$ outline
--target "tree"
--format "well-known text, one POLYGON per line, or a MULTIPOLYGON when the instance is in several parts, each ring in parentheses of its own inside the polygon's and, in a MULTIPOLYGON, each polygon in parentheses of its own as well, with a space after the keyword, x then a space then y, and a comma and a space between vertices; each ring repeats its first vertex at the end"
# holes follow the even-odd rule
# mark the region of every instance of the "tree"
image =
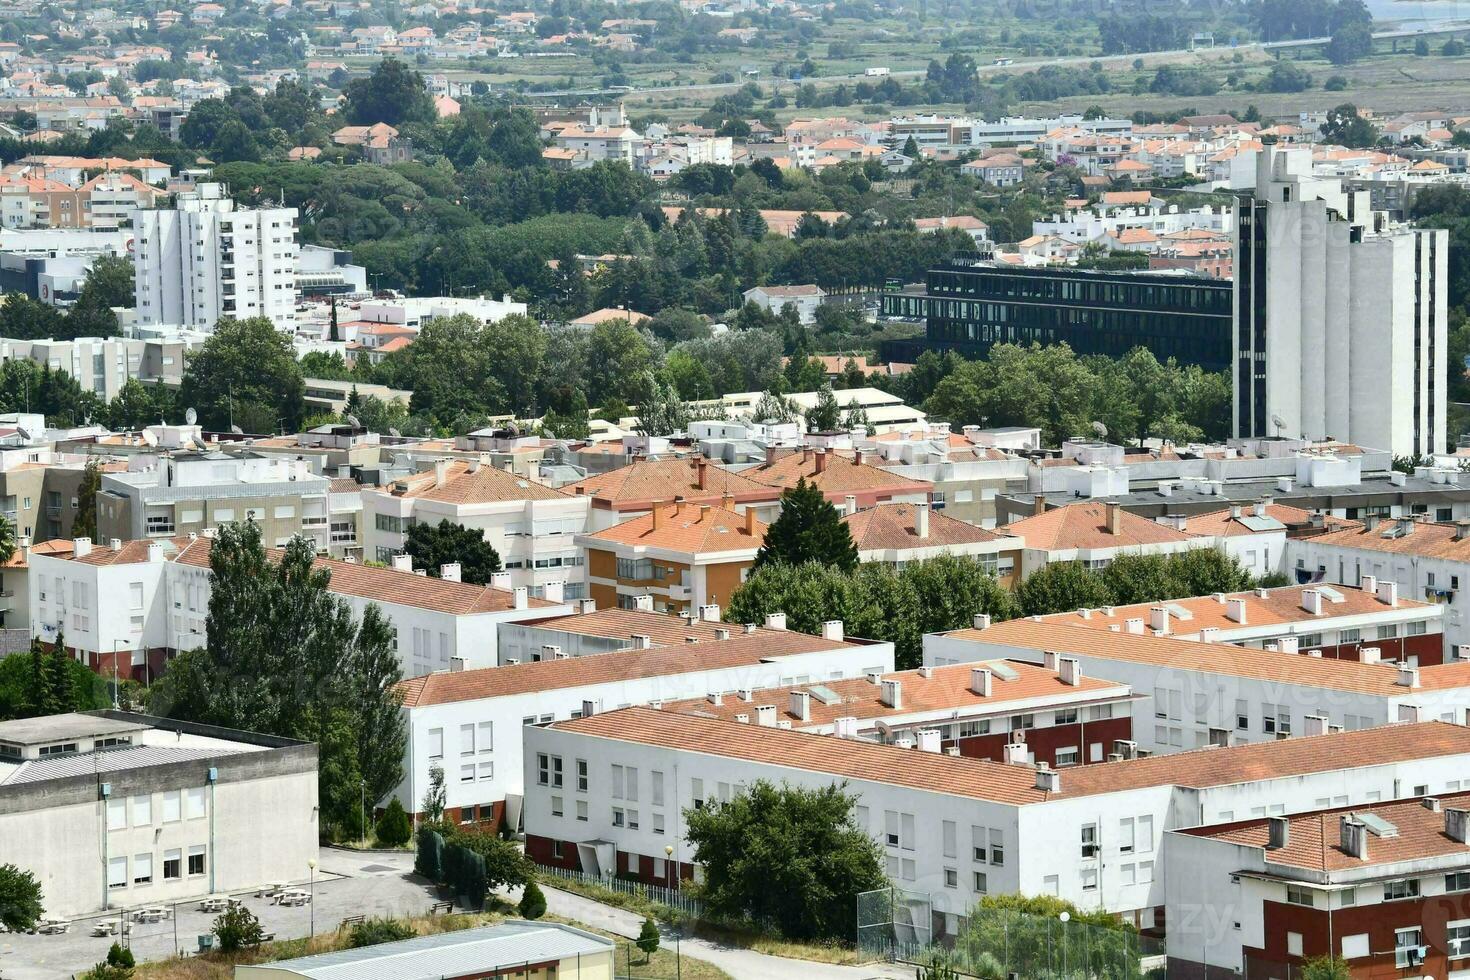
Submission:
POLYGON ((97 494, 100 488, 101 466, 100 457, 90 456, 85 464, 77 495, 77 516, 73 523, 72 538, 96 539, 97 494))
POLYGON ((240 320, 222 319, 200 349, 189 356, 178 395, 184 405, 196 408, 201 425, 210 430, 227 431, 233 423, 248 432, 265 433, 276 432, 278 425, 295 432, 305 414, 303 378, 290 337, 264 318, 240 320))
POLYGON ((242 904, 233 904, 214 920, 212 929, 219 941, 218 946, 221 952, 230 953, 246 947, 258 945, 262 940, 263 930, 256 916, 242 904))
POLYGON ((332 343, 342 342, 339 329, 337 303, 335 297, 331 301, 329 316, 329 329, 328 340, 332 343))
POLYGON ((649 392, 638 408, 637 432, 647 437, 666 437, 685 431, 690 421, 689 412, 679 393, 671 383, 648 372, 645 376, 644 388, 649 392))
POLYGON ((788 938, 803 940, 842 937, 851 932, 852 910, 858 894, 885 886, 883 859, 877 844, 853 819, 856 797, 837 784, 813 789, 777 785, 761 780, 727 802, 710 801, 705 807, 685 810, 688 839, 706 873, 702 896, 708 909, 716 915, 749 922, 788 938))
POLYGON ((106 959, 106 963, 111 966, 130 970, 134 968, 136 964, 134 955, 130 948, 122 946, 119 942, 113 942, 110 947, 106 959))
POLYGON ((547 905, 544 894, 535 880, 531 880, 526 883, 518 906, 518 910, 522 918, 533 921, 539 919, 546 913, 547 905))
POLYGON ((413 567, 425 569, 430 577, 440 577, 442 565, 456 563, 460 564, 461 581, 477 585, 489 585, 492 574, 501 570, 501 560, 494 548, 484 537, 483 532, 443 519, 437 524, 416 523, 410 528, 405 544, 405 551, 412 560, 413 567))
POLYGON ((395 796, 389 802, 383 814, 378 820, 375 833, 379 842, 390 847, 399 847, 407 843, 412 835, 411 822, 401 802, 395 796))
POLYGON ((1311 958, 1303 963, 1300 973, 1302 980, 1350 980, 1352 973, 1350 966, 1344 959, 1327 954, 1311 958))
POLYGON ((841 422, 841 411, 830 383, 823 382, 818 391, 816 404, 806 413, 807 430, 811 432, 828 432, 836 430, 841 422))
POLYGON ((635 944, 645 954, 645 962, 650 961, 653 954, 658 950, 660 943, 660 932, 652 917, 645 917, 635 944))
POLYGON ((794 565, 811 562, 829 565, 845 571, 855 568, 859 558, 850 533, 837 510, 815 485, 808 484, 802 476, 796 486, 782 492, 780 516, 768 526, 764 541, 755 558, 755 568, 776 562, 794 565))
POLYGON ((349 82, 345 94, 344 116, 352 125, 369 125, 383 122, 396 127, 406 123, 434 124, 437 118, 433 101, 428 93, 421 75, 397 59, 385 58, 375 66, 369 76, 349 82))
POLYGON ((0 868, 0 923, 13 932, 27 931, 34 926, 43 913, 42 889, 34 874, 13 864, 2 864, 0 868))
POLYGON ((444 771, 441 765, 432 762, 429 771, 429 784, 420 805, 420 809, 426 822, 438 824, 443 819, 446 803, 446 795, 444 771))
POLYGON ((1367 148, 1376 144, 1379 137, 1379 131, 1371 122, 1361 116, 1356 106, 1350 103, 1344 103, 1328 111, 1320 129, 1324 141, 1352 148, 1367 148))
POLYGON ((797 413, 791 402, 779 394, 766 390, 752 411, 751 418, 753 422, 761 424, 775 424, 788 423, 794 421, 797 413))
POLYGON ((1016 599, 1023 615, 1035 615, 1071 611, 1083 608, 1095 608, 1113 603, 1113 597, 1105 582, 1098 576, 1091 573, 1078 562, 1052 562, 1024 579, 1016 590, 1016 599))
POLYGON ((451 842, 467 849, 484 860, 484 871, 487 890, 492 891, 507 887, 524 886, 534 880, 534 864, 525 856, 514 842, 502 839, 498 834, 478 831, 456 833, 451 842))

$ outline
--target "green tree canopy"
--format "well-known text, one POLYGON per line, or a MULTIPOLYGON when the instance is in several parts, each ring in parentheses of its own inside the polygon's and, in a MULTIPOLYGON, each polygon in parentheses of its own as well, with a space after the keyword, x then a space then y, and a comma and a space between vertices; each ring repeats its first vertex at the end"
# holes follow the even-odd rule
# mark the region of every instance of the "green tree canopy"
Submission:
POLYGON ((483 532, 443 519, 436 525, 420 522, 411 526, 405 544, 405 551, 412 559, 413 567, 425 569, 430 577, 439 577, 441 566, 458 562, 461 567, 461 581, 478 585, 488 585, 492 574, 501 570, 500 556, 484 537, 483 532))
POLYGON ((831 565, 845 571, 857 567, 858 555, 850 533, 837 510, 815 485, 808 484, 803 476, 796 486, 782 492, 780 516, 768 526, 764 541, 754 561, 757 569, 769 563, 796 565, 811 562, 831 565))
POLYGON ((0 865, 0 923, 13 932, 26 931, 34 926, 43 913, 42 889, 34 874, 9 863, 0 865))
POLYGON ((706 873, 702 895, 707 907, 717 915, 754 922, 758 926, 794 940, 846 937, 851 933, 856 895, 886 885, 881 853, 875 841, 854 821, 855 796, 835 785, 814 789, 775 785, 762 779, 727 802, 709 801, 704 808, 685 810, 687 837, 706 873))
POLYGON ((208 430, 227 431, 232 423, 247 432, 270 433, 281 427, 295 432, 305 414, 303 379, 290 337, 264 318, 240 320, 222 319, 200 349, 189 355, 178 397, 185 406, 196 408, 201 425, 208 430))
POLYGON ((422 76, 398 59, 386 58, 377 63, 367 77, 356 79, 347 86, 343 111, 345 117, 352 125, 369 125, 383 122, 397 127, 405 123, 433 124, 437 118, 433 101, 427 90, 422 76))

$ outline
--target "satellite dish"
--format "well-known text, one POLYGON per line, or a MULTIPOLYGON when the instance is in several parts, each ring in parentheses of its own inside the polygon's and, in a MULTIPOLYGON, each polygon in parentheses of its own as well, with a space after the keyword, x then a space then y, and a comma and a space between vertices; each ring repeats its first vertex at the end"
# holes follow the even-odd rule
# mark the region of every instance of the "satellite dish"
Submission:
POLYGON ((230 430, 233 434, 242 435, 244 434, 242 429, 237 425, 232 424, 230 427, 230 430))
POLYGON ((17 434, 24 440, 28 441, 32 438, 30 434, 24 427, 17 427, 16 430, 17 434))
POLYGON ((361 428, 362 426, 361 422, 353 414, 344 414, 343 419, 346 424, 354 428, 361 428))
POLYGON ((198 416, 196 410, 192 407, 186 408, 185 417, 185 424, 191 426, 196 425, 198 416))
POLYGON ((1108 430, 1105 424, 1099 421, 1092 421, 1091 426, 1093 431, 1100 438, 1105 440, 1108 436, 1108 430))
POLYGON ((146 429, 142 432, 141 437, 144 443, 149 446, 155 446, 159 443, 156 434, 150 430, 146 429))
POLYGON ((1281 430, 1287 425, 1280 416, 1276 414, 1272 414, 1271 421, 1276 430, 1277 437, 1279 438, 1281 430))
POLYGON ((391 437, 397 438, 401 437, 400 431, 396 428, 390 426, 388 432, 391 437))

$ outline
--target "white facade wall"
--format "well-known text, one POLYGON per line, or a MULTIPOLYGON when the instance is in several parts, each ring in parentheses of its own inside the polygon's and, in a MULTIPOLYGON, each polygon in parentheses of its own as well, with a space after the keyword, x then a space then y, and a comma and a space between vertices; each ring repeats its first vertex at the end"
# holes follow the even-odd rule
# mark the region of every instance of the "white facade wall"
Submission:
POLYGON ((416 812, 428 786, 431 765, 437 762, 445 771, 446 807, 466 807, 508 800, 516 813, 523 790, 522 744, 525 726, 546 724, 581 716, 585 702, 592 702, 596 711, 704 696, 712 691, 731 692, 746 688, 761 689, 862 676, 865 671, 893 669, 893 646, 886 643, 781 657, 739 668, 702 670, 648 677, 631 677, 612 684, 594 684, 404 709, 408 720, 409 738, 403 781, 394 793, 410 813, 416 812))
MULTIPOLYGON (((882 845, 892 879, 903 889, 929 894, 940 912, 964 914, 981 896, 975 874, 983 874, 986 893, 1053 894, 1082 906, 1123 913, 1163 906, 1171 870, 1161 844, 1166 831, 1256 814, 1295 813, 1317 807, 1322 799, 1345 798, 1352 804, 1408 796, 1414 785, 1427 784, 1435 791, 1463 776, 1470 754, 1250 781, 1202 789, 1157 785, 1019 806, 948 794, 941 785, 925 791, 861 778, 845 780, 848 791, 858 796, 857 818, 882 845), (1081 831, 1094 826, 1098 850, 1084 857, 1081 831), (985 832, 986 861, 976 861, 973 843, 977 826, 985 832), (1003 853, 999 865, 990 860, 991 830, 998 830, 1003 853), (1131 849, 1124 850, 1124 820, 1135 836, 1131 849), (896 823, 899 843, 890 846, 886 834, 896 823)), ((681 813, 697 799, 726 799, 759 780, 818 789, 838 781, 826 773, 605 738, 591 738, 555 728, 533 728, 525 734, 525 825, 527 834, 576 843, 586 871, 591 860, 608 870, 614 849, 655 858, 656 871, 670 844, 679 863, 694 863, 695 855, 684 835, 681 813), (562 757, 563 785, 538 785, 540 754, 562 757), (585 793, 577 785, 578 759, 586 760, 589 784, 585 793), (612 766, 623 767, 624 787, 621 797, 614 794, 612 766), (637 770, 637 800, 629 797, 630 772, 637 770), (614 810, 622 810, 622 826, 615 824, 614 810), (630 827, 632 811, 637 811, 637 828, 630 827)), ((1059 774, 1065 795, 1067 770, 1059 774)), ((1173 873, 1192 874, 1189 865, 1173 873)))
POLYGON ((210 331, 221 317, 247 318, 264 316, 281 329, 295 328, 296 208, 238 210, 219 184, 203 184, 193 194, 182 196, 174 210, 142 210, 133 213, 137 322, 142 325, 167 324, 210 331))

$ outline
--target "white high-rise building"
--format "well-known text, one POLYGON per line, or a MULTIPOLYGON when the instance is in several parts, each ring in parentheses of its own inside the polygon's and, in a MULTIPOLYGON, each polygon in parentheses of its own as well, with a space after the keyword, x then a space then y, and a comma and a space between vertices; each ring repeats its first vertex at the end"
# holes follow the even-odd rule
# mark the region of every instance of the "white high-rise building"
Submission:
POLYGON ((296 208, 238 209, 223 184, 205 183, 179 195, 173 209, 143 210, 134 213, 137 322, 141 325, 168 325, 210 331, 222 317, 266 317, 281 329, 294 329, 296 289, 296 208))
POLYGON ((1235 263, 1234 430, 1236 436, 1330 437, 1403 455, 1440 453, 1446 442, 1446 395, 1444 377, 1447 336, 1448 232, 1397 225, 1369 207, 1368 192, 1346 192, 1338 179, 1314 177, 1309 148, 1267 146, 1258 156, 1255 195, 1242 197, 1237 210, 1235 263))

